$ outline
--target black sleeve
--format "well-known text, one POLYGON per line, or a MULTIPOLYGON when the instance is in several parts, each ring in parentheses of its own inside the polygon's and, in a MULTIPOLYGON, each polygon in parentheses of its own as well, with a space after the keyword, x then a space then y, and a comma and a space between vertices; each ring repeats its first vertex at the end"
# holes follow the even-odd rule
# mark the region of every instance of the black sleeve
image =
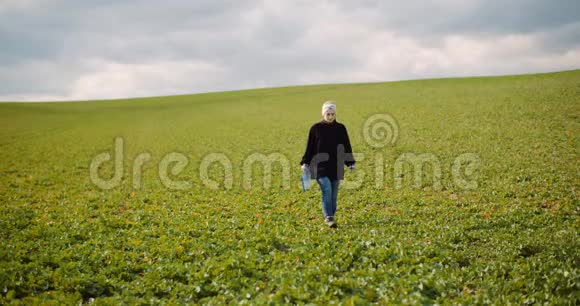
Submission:
POLYGON ((348 166, 354 165, 356 162, 354 158, 350 141, 346 127, 344 127, 344 140, 345 152, 347 155, 345 161, 345 165, 348 166))
POLYGON ((316 132, 314 127, 313 125, 310 129, 306 148, 305 152, 300 163, 300 165, 305 164, 309 164, 316 153, 316 132))

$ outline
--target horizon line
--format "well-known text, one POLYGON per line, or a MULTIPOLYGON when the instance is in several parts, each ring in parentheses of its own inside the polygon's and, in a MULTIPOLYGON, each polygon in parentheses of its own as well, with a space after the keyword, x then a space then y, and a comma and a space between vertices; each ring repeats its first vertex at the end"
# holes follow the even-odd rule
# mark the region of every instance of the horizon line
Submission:
POLYGON ((0 101, 0 104, 19 104, 23 103, 28 104, 61 103, 83 103, 96 102, 119 101, 166 98, 191 96, 212 94, 229 93, 259 90, 278 89, 302 87, 328 86, 337 85, 362 85, 379 84, 420 81, 439 80, 462 79, 487 78, 495 78, 521 76, 539 75, 570 72, 580 70, 580 68, 571 69, 542 72, 534 72, 517 74, 479 75, 465 76, 433 77, 394 80, 388 81, 354 82, 323 83, 315 84, 292 85, 288 85, 264 87, 246 88, 226 90, 221 90, 195 93, 177 94, 153 96, 140 96, 130 97, 110 98, 98 99, 76 100, 51 100, 9 101, 0 101))

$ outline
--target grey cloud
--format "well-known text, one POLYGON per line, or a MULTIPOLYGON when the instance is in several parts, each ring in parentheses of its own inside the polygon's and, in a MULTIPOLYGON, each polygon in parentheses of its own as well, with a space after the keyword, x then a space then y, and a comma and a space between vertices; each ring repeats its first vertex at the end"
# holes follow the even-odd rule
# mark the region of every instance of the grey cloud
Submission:
MULTIPOLYGON (((162 5, 152 1, 145 4, 134 1, 81 2, 77 1, 53 1, 41 7, 36 6, 27 10, 17 9, 0 11, 0 40, 10 42, 10 47, 1 49, 2 63, 42 58, 55 58, 62 54, 75 54, 79 50, 84 56, 93 54, 105 57, 130 54, 129 50, 136 52, 137 58, 141 54, 154 53, 164 48, 162 44, 155 46, 154 43, 163 43, 166 37, 176 33, 191 31, 215 31, 235 25, 235 16, 244 6, 235 1, 217 1, 185 3, 178 1, 165 1, 162 5)), ((195 35, 188 43, 195 43, 195 35)))
POLYGON ((553 1, 539 0, 520 0, 516 1, 482 1, 480 6, 475 10, 471 16, 466 16, 455 23, 458 28, 462 27, 474 31, 481 29, 498 33, 507 32, 519 32, 526 33, 544 30, 544 29, 555 28, 578 21, 578 13, 580 10, 580 2, 575 0, 557 0, 553 1))
POLYGON ((570 50, 576 49, 580 49, 580 21, 576 22, 565 25, 561 27, 540 32, 539 38, 543 47, 543 52, 554 53, 552 52, 560 53, 564 53, 570 50))
POLYGON ((338 6, 343 10, 349 11, 363 22, 371 22, 380 28, 394 30, 398 32, 425 35, 444 35, 452 33, 491 33, 495 34, 516 33, 527 33, 560 27, 578 21, 578 13, 580 9, 580 1, 574 0, 512 0, 508 1, 498 0, 463 1, 457 0, 425 1, 416 0, 398 1, 390 1, 370 0, 361 2, 347 1, 341 1, 338 6))

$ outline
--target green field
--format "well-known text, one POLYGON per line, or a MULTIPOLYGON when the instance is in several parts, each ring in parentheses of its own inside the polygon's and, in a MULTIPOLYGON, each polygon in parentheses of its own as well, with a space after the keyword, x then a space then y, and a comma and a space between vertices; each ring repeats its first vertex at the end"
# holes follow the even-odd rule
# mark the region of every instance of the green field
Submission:
MULTIPOLYGON (((106 304, 129 303, 255 303, 433 304, 493 303, 498 304, 578 304, 580 299, 580 228, 578 192, 580 183, 580 70, 545 74, 274 88, 182 96, 70 103, 0 103, 0 303, 106 304), (320 118, 320 107, 325 100, 337 101, 337 120, 347 126, 354 151, 361 154, 355 172, 345 174, 345 182, 363 182, 356 188, 342 188, 339 195, 336 230, 324 227, 318 185, 304 193, 299 184, 300 164, 309 127, 320 118), (114 154, 116 136, 124 139, 123 177, 112 189, 100 189, 90 178, 90 161, 103 152, 114 154), (374 114, 387 114, 396 120, 399 135, 394 144, 375 149, 363 136, 365 120, 374 114), (244 187, 244 162, 254 153, 286 157, 292 169, 288 180, 283 176, 283 163, 273 164, 271 187, 260 185, 267 172, 258 163, 251 168, 252 187, 244 187), (232 162, 231 188, 224 183, 212 190, 201 178, 202 161, 217 154, 232 162), (423 182, 415 187, 410 165, 402 175, 394 169, 399 156, 429 154, 442 170, 438 188, 433 174, 437 168, 433 161, 423 169, 423 182), (158 173, 161 160, 170 153, 187 158, 184 169, 169 174, 169 179, 190 183, 177 191, 165 186, 158 173), (478 184, 473 190, 460 187, 451 170, 456 159, 467 152, 480 161, 461 176, 478 184), (146 152, 151 158, 144 165, 140 184, 134 185, 134 161, 146 152)), ((209 178, 219 183, 225 177, 223 169, 215 163, 209 167, 209 178)), ((113 176, 113 159, 98 169, 102 178, 113 176)))

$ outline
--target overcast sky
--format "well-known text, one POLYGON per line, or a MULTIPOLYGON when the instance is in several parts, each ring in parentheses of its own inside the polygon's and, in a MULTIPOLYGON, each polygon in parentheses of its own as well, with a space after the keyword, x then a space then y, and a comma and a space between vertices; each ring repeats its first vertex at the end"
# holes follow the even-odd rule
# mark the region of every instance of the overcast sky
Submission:
POLYGON ((438 77, 514 74, 580 69, 580 0, 453 0, 429 1, 410 0, 360 1, 238 1, 216 0, 207 1, 59 0, 0 0, 0 101, 103 99, 183 94, 263 87, 328 83, 383 81, 438 77))

